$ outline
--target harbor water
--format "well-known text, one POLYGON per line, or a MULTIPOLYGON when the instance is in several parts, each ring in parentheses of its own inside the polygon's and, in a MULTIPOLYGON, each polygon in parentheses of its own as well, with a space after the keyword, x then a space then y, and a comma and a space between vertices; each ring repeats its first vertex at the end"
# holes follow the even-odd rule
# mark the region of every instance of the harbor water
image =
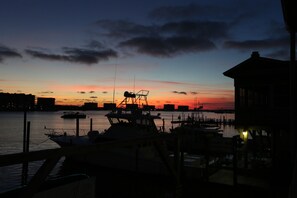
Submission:
MULTIPOLYGON (((76 128, 76 119, 62 119, 61 116, 64 111, 55 111, 53 112, 27 112, 27 122, 30 122, 30 145, 29 150, 32 151, 47 149, 60 148, 57 144, 48 139, 49 138, 44 134, 50 131, 47 131, 53 129, 60 131, 64 131, 68 134, 75 134, 76 128)), ((19 153, 23 151, 24 112, 0 112, 0 155, 16 153, 19 153)), ((22 186, 21 181, 22 165, 12 165, 10 166, 0 167, 0 192, 4 192, 22 186)), ((92 129, 102 132, 109 127, 109 123, 105 115, 109 111, 86 111, 82 112, 87 115, 86 119, 80 119, 79 122, 80 134, 82 135, 86 134, 90 129, 90 121, 92 118, 92 129)), ((164 120, 165 131, 169 132, 172 127, 171 120, 177 120, 179 116, 182 119, 189 117, 197 116, 197 112, 194 113, 190 112, 176 112, 154 111, 151 114, 159 114, 164 120)), ((199 116, 205 119, 230 120, 234 120, 234 114, 230 113, 226 113, 200 112, 199 116)), ((233 125, 222 125, 221 128, 225 137, 231 137, 238 133, 233 125)), ((29 166, 28 179, 33 176, 43 162, 38 161, 36 162, 30 162, 29 166)), ((61 159, 57 166, 51 174, 50 177, 58 177, 62 168, 64 159, 61 159)), ((163 127, 163 120, 161 119, 156 122, 158 128, 163 127)))

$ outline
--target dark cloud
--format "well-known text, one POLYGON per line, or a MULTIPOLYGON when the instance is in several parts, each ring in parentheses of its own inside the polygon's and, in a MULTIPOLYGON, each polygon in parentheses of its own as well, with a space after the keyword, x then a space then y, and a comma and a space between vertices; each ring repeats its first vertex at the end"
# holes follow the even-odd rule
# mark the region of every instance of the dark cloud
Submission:
POLYGON ((105 47, 103 43, 99 41, 95 40, 91 40, 86 46, 87 48, 94 49, 105 49, 105 47))
POLYGON ((87 92, 83 91, 78 91, 77 93, 81 94, 85 94, 87 92))
POLYGON ((228 33, 229 29, 227 24, 223 22, 213 21, 181 21, 179 22, 173 22, 167 23, 161 26, 160 29, 163 33, 167 33, 165 34, 171 33, 174 35, 183 35, 194 36, 198 38, 206 38, 208 39, 213 38, 217 39, 218 38, 223 38, 228 36, 228 33))
MULTIPOLYGON (((275 39, 276 33, 272 35, 265 34, 268 39, 257 40, 236 41, 231 39, 241 27, 250 28, 254 24, 254 20, 259 19, 263 22, 261 16, 265 15, 263 9, 267 4, 254 6, 254 2, 234 2, 229 5, 223 4, 211 5, 195 3, 173 6, 163 6, 150 11, 149 16, 152 23, 137 23, 123 19, 121 20, 99 20, 95 22, 100 40, 108 39, 104 42, 119 48, 124 56, 126 54, 133 55, 130 51, 148 55, 158 57, 172 57, 189 53, 196 53, 208 51, 216 48, 216 44, 219 45, 223 44, 223 48, 232 48, 242 50, 250 50, 254 48, 267 49, 283 45, 284 39, 275 39)), ((102 47, 102 42, 93 40, 89 45, 92 49, 97 46, 102 47)), ((280 31, 279 24, 273 22, 269 27, 280 31)), ((272 33, 277 31, 268 31, 272 33)))
POLYGON ((291 57, 289 57, 290 55, 290 53, 288 49, 282 49, 274 51, 273 51, 264 55, 267 57, 278 58, 282 59, 287 60, 291 57))
POLYGON ((193 92, 189 92, 193 95, 197 95, 199 93, 197 92, 191 91, 193 92))
POLYGON ((184 95, 187 95, 187 93, 183 91, 172 91, 172 93, 184 95))
POLYGON ((52 91, 45 91, 41 92, 38 93, 42 94, 51 94, 55 92, 52 91))
POLYGON ((267 39, 259 40, 254 40, 238 41, 232 40, 232 35, 238 35, 237 32, 243 27, 249 29, 254 26, 256 18, 261 23, 268 23, 265 17, 268 13, 264 9, 269 1, 265 2, 256 6, 253 2, 234 2, 230 4, 211 5, 194 3, 190 4, 174 6, 162 6, 151 11, 149 14, 152 23, 140 24, 125 20, 99 20, 95 23, 99 29, 99 35, 103 38, 109 39, 113 42, 114 46, 118 46, 122 47, 123 53, 127 53, 130 48, 134 49, 136 52, 152 56, 163 57, 171 57, 188 53, 208 51, 215 48, 216 44, 221 45, 225 48, 232 48, 242 50, 250 50, 254 48, 267 49, 283 46, 286 41, 280 37, 279 32, 282 32, 279 23, 272 23, 272 18, 270 28, 274 29, 273 31, 267 29, 267 24, 256 31, 267 36, 267 39), (271 33, 267 35, 266 31, 271 33), (278 34, 279 39, 275 37, 278 34))
POLYGON ((156 37, 136 37, 138 38, 133 38, 126 41, 120 43, 119 46, 124 47, 130 47, 136 49, 137 52, 154 56, 163 57, 169 57, 180 54, 185 53, 192 52, 205 51, 210 50, 215 48, 214 43, 209 40, 205 40, 196 38, 186 37, 172 37, 168 38, 156 37))
POLYGON ((141 24, 137 24, 129 21, 121 20, 97 20, 96 25, 101 29, 106 31, 100 33, 104 34, 103 35, 114 38, 125 38, 133 36, 148 35, 152 35, 156 34, 158 30, 157 31, 158 27, 156 26, 146 26, 141 24))
POLYGON ((0 44, 0 62, 1 62, 6 58, 16 58, 14 57, 20 58, 23 56, 15 50, 7 47, 3 45, 0 44))
POLYGON ((98 97, 96 96, 90 96, 90 98, 95 99, 98 97))
POLYGON ((255 40, 237 41, 227 41, 224 43, 224 47, 227 48, 237 49, 242 50, 261 49, 266 49, 280 47, 282 48, 286 46, 289 46, 289 42, 288 38, 283 38, 273 39, 267 38, 269 39, 255 40))
POLYGON ((225 13, 230 13, 229 10, 223 8, 223 7, 208 5, 188 4, 189 5, 177 6, 164 6, 157 8, 153 10, 149 13, 149 17, 155 19, 160 20, 170 20, 181 19, 190 18, 201 17, 207 15, 221 16, 227 14, 225 13))
POLYGON ((107 94, 108 92, 107 91, 103 91, 102 94, 107 94))
POLYGON ((95 93, 95 91, 89 91, 89 93, 95 93))
POLYGON ((27 53, 32 56, 36 58, 51 60, 61 60, 70 61, 68 57, 63 55, 49 54, 41 51, 31 50, 26 50, 26 54, 27 53))
POLYGON ((102 29, 101 34, 110 39, 115 39, 119 41, 117 46, 121 47, 136 49, 136 52, 152 56, 163 57, 170 57, 186 53, 207 51, 216 48, 213 39, 220 39, 228 37, 229 28, 227 24, 219 21, 193 21, 187 20, 175 22, 168 22, 160 25, 144 25, 122 20, 99 20, 96 24, 102 29))
POLYGON ((41 51, 27 49, 26 52, 27 53, 33 57, 42 59, 60 61, 65 61, 78 63, 89 64, 95 64, 101 61, 107 60, 112 57, 117 57, 117 52, 111 49, 104 50, 98 51, 100 50, 91 50, 87 49, 71 48, 65 47, 63 48, 64 54, 60 55, 61 54, 53 54, 41 51))

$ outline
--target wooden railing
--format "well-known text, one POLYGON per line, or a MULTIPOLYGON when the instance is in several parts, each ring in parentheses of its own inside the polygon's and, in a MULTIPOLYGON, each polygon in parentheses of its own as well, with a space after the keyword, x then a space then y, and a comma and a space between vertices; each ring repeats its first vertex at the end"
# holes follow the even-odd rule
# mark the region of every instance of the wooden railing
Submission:
POLYGON ((145 145, 152 144, 155 148, 167 169, 172 176, 175 180, 176 185, 177 189, 180 189, 180 155, 179 157, 180 150, 179 141, 175 141, 177 145, 175 151, 175 159, 176 164, 172 164, 166 151, 161 145, 165 141, 175 139, 179 136, 171 134, 157 134, 159 135, 140 138, 126 139, 100 143, 91 145, 83 146, 64 147, 62 148, 42 150, 38 151, 34 151, 23 153, 10 154, 6 155, 0 155, 0 167, 10 165, 27 163, 33 161, 45 160, 43 164, 29 182, 22 190, 23 191, 19 193, 19 197, 26 198, 32 197, 39 190, 41 186, 45 181, 47 177, 56 165, 61 157, 66 156, 66 157, 77 156, 93 153, 103 150, 109 149, 117 147, 137 145, 139 146, 143 144, 145 145))

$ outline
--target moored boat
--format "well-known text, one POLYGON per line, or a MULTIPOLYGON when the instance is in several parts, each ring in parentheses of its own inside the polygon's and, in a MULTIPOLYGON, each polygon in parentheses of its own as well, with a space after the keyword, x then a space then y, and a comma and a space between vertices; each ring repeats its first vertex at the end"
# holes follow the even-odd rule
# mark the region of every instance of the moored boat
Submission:
MULTIPOLYGON (((159 130, 155 123, 155 119, 161 119, 160 115, 152 115, 149 110, 146 110, 144 106, 148 105, 147 100, 147 96, 149 92, 145 90, 142 90, 136 93, 126 92, 124 93, 125 99, 118 105, 117 109, 114 110, 105 115, 110 123, 110 127, 103 131, 90 131, 85 135, 71 135, 66 132, 58 133, 52 130, 51 132, 46 134, 50 139, 58 144, 62 147, 81 145, 90 145, 104 142, 120 140, 125 140, 150 137, 155 135, 159 135, 164 132, 159 130), (142 101, 142 107, 138 104, 142 101)), ((85 162, 89 164, 103 166, 128 170, 132 171, 136 169, 135 164, 137 164, 137 171, 153 172, 159 169, 166 170, 153 144, 137 146, 133 145, 129 146, 122 146, 109 149, 82 157, 75 157, 76 160, 85 162)))
POLYGON ((64 112, 62 116, 61 117, 61 118, 68 119, 84 118, 86 118, 86 114, 78 112, 64 112))
MULTIPOLYGON (((148 108, 147 96, 149 92, 145 90, 142 90, 136 93, 126 92, 124 94, 125 98, 117 107, 116 109, 110 112, 105 115, 110 123, 110 127, 103 131, 89 131, 87 135, 70 135, 66 133, 62 134, 53 133, 47 133, 50 139, 58 144, 62 147, 68 146, 85 145, 92 145, 109 142, 125 140, 129 141, 132 143, 124 146, 115 146, 107 149, 103 149, 95 153, 91 153, 83 156, 73 156, 73 159, 85 163, 102 167, 105 167, 145 173, 162 174, 169 175, 168 167, 160 155, 160 149, 168 160, 168 162, 173 164, 175 160, 172 154, 172 151, 168 150, 168 146, 166 141, 158 141, 158 146, 151 142, 147 141, 146 143, 138 144, 134 144, 133 141, 143 138, 159 137, 161 135, 173 135, 168 132, 164 132, 164 126, 158 127, 155 121, 161 119, 160 114, 152 115, 148 108)), ((201 159, 192 159, 187 161, 188 155, 186 155, 185 159, 188 163, 184 165, 191 168, 196 167, 199 174, 201 177, 201 159)))

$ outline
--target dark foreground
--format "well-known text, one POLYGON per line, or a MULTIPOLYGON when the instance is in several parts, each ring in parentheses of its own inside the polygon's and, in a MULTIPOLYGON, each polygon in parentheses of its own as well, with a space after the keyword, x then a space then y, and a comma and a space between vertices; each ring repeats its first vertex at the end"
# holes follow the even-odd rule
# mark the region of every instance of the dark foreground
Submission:
POLYGON ((146 197, 150 198, 155 197, 187 197, 216 198, 224 197, 233 198, 254 198, 259 197, 263 198, 268 197, 274 197, 274 193, 270 189, 253 186, 240 185, 236 186, 208 182, 201 180, 182 180, 182 185, 178 187, 173 178, 169 177, 154 175, 147 175, 116 170, 111 170, 104 168, 86 167, 77 164, 75 167, 73 163, 70 163, 71 167, 71 172, 68 173, 69 169, 64 169, 64 174, 68 174, 74 171, 96 177, 96 197, 98 198, 133 197, 146 197))
POLYGON ((164 197, 190 197, 213 198, 218 197, 239 198, 273 197, 273 194, 268 190, 255 187, 242 186, 240 185, 236 187, 228 185, 220 184, 198 181, 190 181, 184 182, 180 188, 176 188, 174 182, 169 178, 146 176, 128 175, 123 173, 107 179, 103 176, 97 176, 96 191, 96 197, 100 198, 103 197, 164 197))
MULTIPOLYGON (((136 197, 143 198, 156 198, 160 197, 169 198, 174 197, 185 198, 189 197, 210 198, 222 198, 226 197, 231 198, 267 198, 265 197, 274 198, 279 198, 288 197, 286 194, 278 190, 278 188, 265 187, 257 186, 255 182, 250 185, 239 184, 235 186, 231 184, 225 184, 212 181, 208 183, 204 178, 192 180, 181 179, 181 185, 177 185, 173 177, 168 176, 152 175, 109 169, 98 167, 92 167, 66 160, 65 159, 58 175, 64 176, 75 175, 86 175, 89 177, 95 177, 96 181, 95 186, 95 198, 118 198, 128 197, 132 198, 136 197)), ((9 198, 14 197, 22 197, 22 194, 16 193, 0 194, 0 197, 5 197, 9 198)), ((222 179, 221 175, 217 178, 222 179)), ((89 190, 93 188, 90 187, 89 190)))

